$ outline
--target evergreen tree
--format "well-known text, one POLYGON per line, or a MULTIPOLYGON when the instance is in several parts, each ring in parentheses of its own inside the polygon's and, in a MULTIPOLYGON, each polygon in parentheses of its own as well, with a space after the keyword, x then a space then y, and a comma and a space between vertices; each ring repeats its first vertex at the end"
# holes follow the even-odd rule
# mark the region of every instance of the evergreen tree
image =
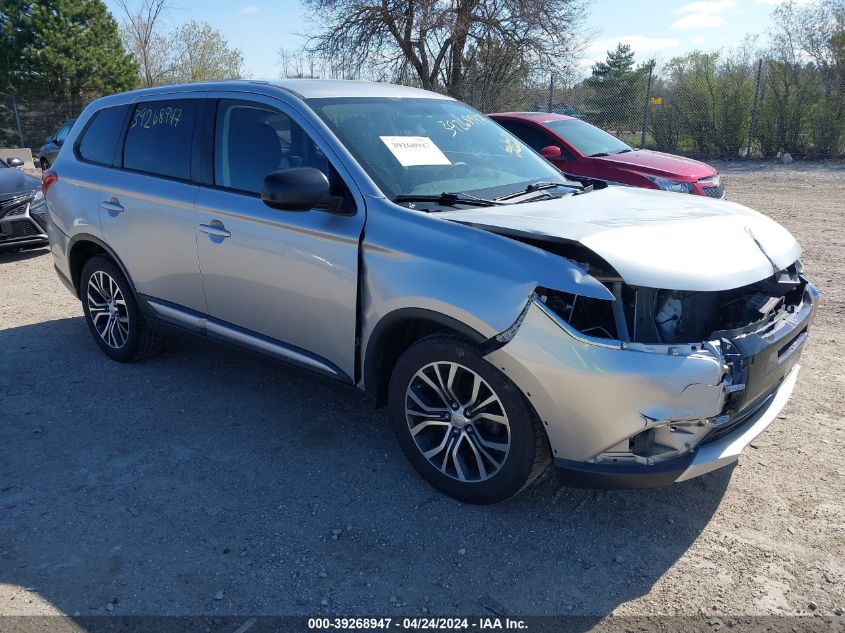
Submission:
POLYGON ((617 131, 628 131, 638 129, 638 123, 645 91, 645 74, 649 67, 634 68, 634 53, 629 45, 620 43, 615 50, 608 51, 606 61, 595 62, 591 76, 584 82, 588 89, 587 103, 590 121, 601 127, 617 131))
POLYGON ((619 43, 614 51, 607 51, 607 58, 605 62, 599 61, 594 64, 592 71, 592 76, 596 81, 605 82, 626 78, 633 70, 635 55, 630 45, 619 43))
POLYGON ((25 97, 61 101, 77 111, 88 101, 99 96, 134 88, 138 81, 138 67, 133 58, 124 50, 117 24, 101 0, 3 0, 0 10, 0 83, 2 89, 25 97))

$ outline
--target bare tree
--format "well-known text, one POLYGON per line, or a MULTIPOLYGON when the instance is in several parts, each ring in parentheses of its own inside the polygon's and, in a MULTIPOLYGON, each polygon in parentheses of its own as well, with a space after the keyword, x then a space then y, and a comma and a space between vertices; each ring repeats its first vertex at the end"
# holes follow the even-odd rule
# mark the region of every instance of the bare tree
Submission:
POLYGON ((346 68, 368 66, 390 70, 397 79, 415 82, 428 90, 442 86, 455 97, 464 97, 468 53, 473 48, 489 48, 491 41, 516 58, 513 63, 551 69, 578 56, 589 39, 583 29, 588 0, 304 0, 305 7, 325 27, 317 27, 310 35, 307 49, 346 68))
POLYGON ((278 63, 280 70, 280 78, 306 78, 359 79, 365 78, 374 79, 384 79, 377 72, 373 73, 371 68, 363 64, 359 64, 353 67, 340 60, 329 59, 311 50, 305 49, 292 50, 281 46, 277 51, 278 63))
POLYGON ((116 0, 124 15, 121 32, 125 47, 136 59, 139 64, 142 87, 148 87, 161 83, 170 71, 171 62, 166 38, 157 29, 158 21, 168 9, 168 0, 142 0, 137 9, 131 9, 127 0, 116 0))

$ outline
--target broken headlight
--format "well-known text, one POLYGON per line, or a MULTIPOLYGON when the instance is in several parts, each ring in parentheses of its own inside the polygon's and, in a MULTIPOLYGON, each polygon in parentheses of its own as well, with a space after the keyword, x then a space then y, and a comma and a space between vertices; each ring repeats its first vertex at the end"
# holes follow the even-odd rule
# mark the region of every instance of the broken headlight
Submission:
POLYGON ((579 296, 572 294, 539 287, 536 292, 540 300, 558 317, 583 335, 596 338, 619 339, 613 313, 612 301, 579 296))

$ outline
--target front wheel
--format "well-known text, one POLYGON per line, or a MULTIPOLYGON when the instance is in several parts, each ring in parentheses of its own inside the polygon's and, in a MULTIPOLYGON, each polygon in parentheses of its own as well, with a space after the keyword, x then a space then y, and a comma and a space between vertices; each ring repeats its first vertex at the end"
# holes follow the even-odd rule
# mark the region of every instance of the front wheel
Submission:
POLYGON ((388 398, 389 419, 403 451, 422 477, 437 489, 461 501, 477 504, 496 503, 515 495, 543 472, 550 459, 547 439, 532 408, 517 387, 500 371, 483 359, 481 352, 469 342, 449 335, 435 335, 418 341, 400 357, 391 376, 388 398))
POLYGON ((80 293, 87 324, 96 342, 102 351, 112 359, 122 362, 134 361, 154 355, 161 349, 163 341, 162 335, 149 329, 138 307, 128 281, 112 261, 102 256, 95 256, 86 263, 82 271, 80 281, 80 293))
POLYGON ((41 156, 40 161, 40 166, 42 170, 42 171, 46 171, 50 167, 49 163, 47 159, 41 156))

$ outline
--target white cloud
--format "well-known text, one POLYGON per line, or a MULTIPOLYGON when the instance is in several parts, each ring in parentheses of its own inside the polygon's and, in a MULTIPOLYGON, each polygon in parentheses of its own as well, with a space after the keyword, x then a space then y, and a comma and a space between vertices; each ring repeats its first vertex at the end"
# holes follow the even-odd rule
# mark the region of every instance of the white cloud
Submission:
POLYGON ((598 59, 603 59, 607 51, 615 49, 618 43, 628 44, 638 56, 644 53, 657 51, 668 48, 675 48, 679 46, 680 42, 674 38, 654 38, 641 35, 624 35, 611 38, 603 38, 595 41, 590 45, 586 51, 588 55, 597 54, 599 55, 598 59))
POLYGON ((673 23, 670 28, 676 30, 686 30, 704 28, 712 28, 719 27, 725 24, 725 18, 719 15, 703 13, 691 13, 684 16, 673 23))
POLYGON ((695 44, 700 45, 704 44, 706 41, 706 37, 702 35, 694 38, 693 41, 695 44))
POLYGON ((251 15, 255 14, 259 12, 259 6, 245 6, 239 10, 239 14, 244 15, 251 15))
POLYGON ((655 38, 634 34, 620 36, 603 38, 596 40, 586 49, 584 57, 580 60, 578 67, 584 71, 588 71, 596 62, 605 60, 608 51, 615 49, 618 43, 629 44, 640 62, 655 57, 655 53, 668 49, 674 49, 680 47, 680 40, 673 38, 655 38))
MULTIPOLYGON (((774 5, 778 5, 784 3, 789 0, 756 0, 759 4, 774 5)), ((808 4, 814 0, 794 0, 796 5, 804 5, 808 4)))
POLYGON ((736 6, 736 0, 699 0, 682 6, 674 11, 676 13, 695 13, 702 14, 706 13, 715 14, 722 13, 736 6))

